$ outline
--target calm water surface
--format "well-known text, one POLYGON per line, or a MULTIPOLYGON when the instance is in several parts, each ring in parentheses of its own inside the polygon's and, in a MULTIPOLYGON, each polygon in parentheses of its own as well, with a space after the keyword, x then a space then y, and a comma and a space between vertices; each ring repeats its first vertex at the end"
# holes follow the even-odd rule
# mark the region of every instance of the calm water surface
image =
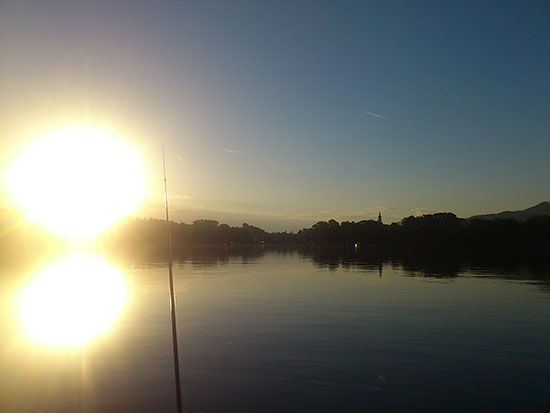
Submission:
MULTIPOLYGON (((550 273, 519 266, 510 269, 484 265, 440 266, 426 270, 425 265, 360 259, 352 254, 348 256, 261 251, 252 253, 187 255, 173 265, 178 299, 178 327, 183 385, 188 411, 318 411, 473 410, 536 411, 550 409, 550 273)), ((45 347, 22 336, 12 301, 27 278, 24 270, 3 269, 1 275, 0 411, 111 411, 116 412, 173 411, 175 405, 166 265, 160 262, 115 264, 123 276, 128 289, 127 302, 110 330, 83 346, 65 348, 45 347)), ((103 306, 99 296, 96 306, 103 306)))

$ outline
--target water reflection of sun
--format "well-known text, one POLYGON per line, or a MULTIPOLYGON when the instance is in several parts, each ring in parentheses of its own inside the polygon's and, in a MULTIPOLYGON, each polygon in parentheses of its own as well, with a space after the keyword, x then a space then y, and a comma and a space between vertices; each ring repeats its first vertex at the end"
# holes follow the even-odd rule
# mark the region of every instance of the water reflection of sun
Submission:
POLYGON ((20 325, 26 337, 38 343, 54 347, 72 347, 84 344, 107 331, 117 318, 125 303, 127 292, 122 275, 114 268, 98 257, 88 256, 74 256, 55 263, 33 276, 22 289, 18 297, 17 306, 20 325))

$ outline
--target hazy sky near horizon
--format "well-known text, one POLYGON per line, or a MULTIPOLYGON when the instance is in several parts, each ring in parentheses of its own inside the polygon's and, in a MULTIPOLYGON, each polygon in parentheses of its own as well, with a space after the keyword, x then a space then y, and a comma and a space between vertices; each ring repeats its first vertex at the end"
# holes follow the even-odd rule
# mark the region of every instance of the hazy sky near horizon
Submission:
POLYGON ((201 218, 215 219, 234 225, 246 222, 272 230, 294 230, 323 219, 354 220, 375 218, 380 210, 386 222, 425 212, 452 211, 461 216, 524 208, 549 199, 550 161, 550 3, 546 1, 426 2, 390 1, 379 2, 287 1, 214 2, 200 1, 59 2, 3 1, 0 5, 0 162, 3 166, 20 144, 45 130, 77 123, 107 126, 139 147, 150 176, 149 198, 140 206, 140 215, 162 217, 161 141, 166 143, 170 195, 174 218, 187 222, 201 218))

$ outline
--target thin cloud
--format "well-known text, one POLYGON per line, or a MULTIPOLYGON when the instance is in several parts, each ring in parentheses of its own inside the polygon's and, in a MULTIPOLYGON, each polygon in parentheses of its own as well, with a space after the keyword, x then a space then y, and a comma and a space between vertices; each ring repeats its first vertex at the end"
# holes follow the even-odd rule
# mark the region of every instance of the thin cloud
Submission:
POLYGON ((372 112, 365 110, 364 109, 364 113, 366 113, 367 114, 375 117, 384 119, 386 117, 384 116, 383 115, 372 112))
POLYGON ((423 215, 436 213, 437 211, 431 209, 420 207, 418 208, 414 208, 410 210, 413 216, 421 216, 423 215))
POLYGON ((236 150, 228 149, 224 149, 223 151, 228 153, 235 154, 241 153, 240 151, 236 150))

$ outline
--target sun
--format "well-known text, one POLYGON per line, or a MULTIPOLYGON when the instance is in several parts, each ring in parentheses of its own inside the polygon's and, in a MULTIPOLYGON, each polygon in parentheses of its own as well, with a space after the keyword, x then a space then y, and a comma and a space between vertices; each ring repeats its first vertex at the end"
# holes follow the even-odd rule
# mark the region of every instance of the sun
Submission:
POLYGON ((84 255, 76 255, 56 262, 31 277, 19 293, 17 303, 20 325, 25 337, 41 345, 66 348, 82 345, 106 332, 118 317, 126 301, 127 291, 122 274, 99 257, 84 255))
POLYGON ((80 127, 61 130, 38 139, 25 148, 16 156, 4 175, 5 183, 11 202, 24 212, 30 220, 43 226, 58 234, 72 238, 92 237, 114 224, 118 220, 135 209, 144 192, 144 174, 137 152, 107 131, 80 127))

